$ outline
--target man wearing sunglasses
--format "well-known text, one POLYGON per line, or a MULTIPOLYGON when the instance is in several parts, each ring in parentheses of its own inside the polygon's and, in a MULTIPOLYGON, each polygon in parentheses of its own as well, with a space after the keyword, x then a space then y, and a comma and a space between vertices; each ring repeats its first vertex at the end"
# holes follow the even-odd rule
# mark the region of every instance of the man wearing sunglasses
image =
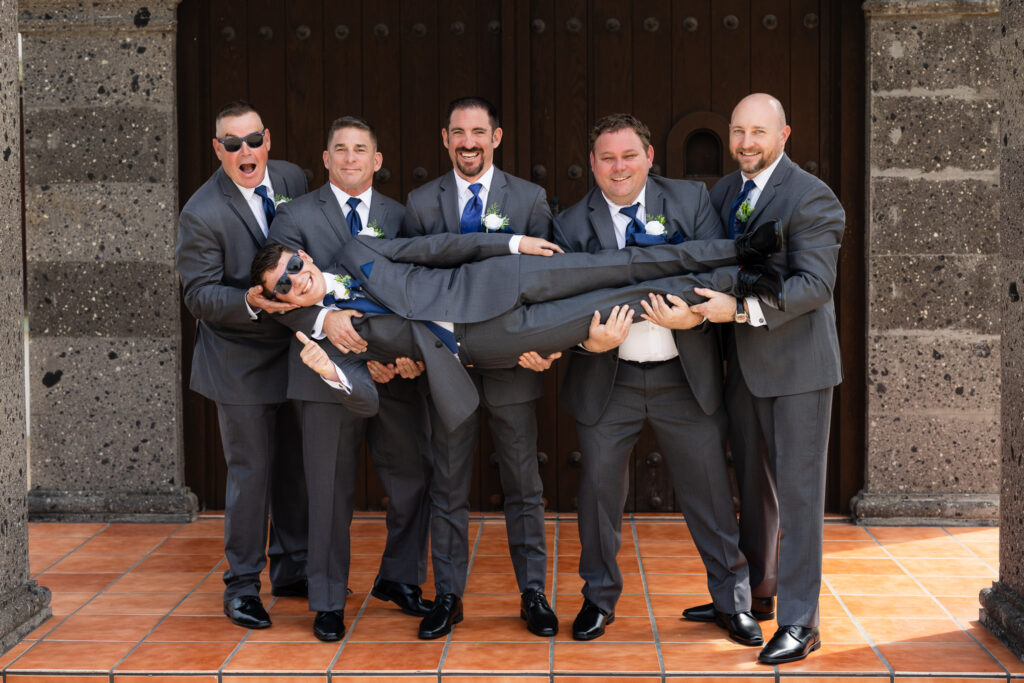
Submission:
MULTIPOLYGON (((424 398, 414 379, 395 378, 377 388, 380 404, 378 413, 368 421, 355 410, 339 404, 331 388, 300 361, 301 344, 293 339, 293 351, 289 356, 289 397, 298 401, 303 432, 303 458, 309 493, 310 521, 307 572, 309 580, 309 609, 317 613, 312 630, 319 640, 334 641, 345 635, 344 612, 350 561, 349 527, 353 512, 357 472, 365 430, 373 464, 387 496, 387 541, 371 594, 380 599, 392 601, 406 614, 423 617, 433 604, 423 599, 420 584, 426 580, 426 557, 429 516, 426 493, 429 476, 425 452, 429 439, 424 398)), ((373 189, 373 176, 383 163, 375 131, 365 119, 346 115, 332 122, 322 158, 330 180, 320 188, 282 207, 270 230, 270 240, 304 251, 323 263, 333 263, 355 235, 361 233, 387 238, 397 237, 405 212, 404 206, 373 189)), ((322 316, 311 310, 310 328, 323 328, 330 339, 331 319, 347 315, 339 310, 322 316)), ((377 363, 375 371, 389 373, 389 369, 377 363)), ((297 258, 296 273, 303 262, 297 258)))
POLYGON ((259 114, 245 102, 233 102, 218 112, 212 146, 221 166, 192 196, 181 211, 175 256, 186 305, 197 322, 190 388, 215 402, 227 466, 225 532, 224 612, 234 624, 248 628, 267 628, 271 621, 260 600, 260 573, 267 562, 268 514, 271 520, 269 553, 272 590, 275 595, 306 595, 306 489, 297 445, 299 433, 293 406, 286 399, 287 361, 290 333, 267 314, 290 308, 278 302, 260 301, 248 289, 249 265, 264 242, 278 201, 306 193, 304 172, 292 163, 267 160, 272 139, 259 114))

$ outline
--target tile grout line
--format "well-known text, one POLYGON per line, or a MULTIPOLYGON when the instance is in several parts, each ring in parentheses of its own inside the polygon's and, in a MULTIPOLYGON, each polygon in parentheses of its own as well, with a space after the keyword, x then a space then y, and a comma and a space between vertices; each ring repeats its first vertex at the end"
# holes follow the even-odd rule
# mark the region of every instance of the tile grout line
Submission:
POLYGON ((331 660, 328 664, 326 672, 326 679, 327 683, 333 683, 334 668, 342 654, 345 647, 347 645, 356 626, 366 609, 371 597, 371 591, 368 591, 365 596, 361 605, 354 618, 347 629, 344 637, 340 642, 337 650, 331 660))
POLYGON ((987 560, 979 555, 972 549, 960 540, 958 536, 950 533, 946 527, 941 527, 943 531, 965 550, 977 559, 989 569, 998 576, 999 574, 998 567, 992 567, 987 560))
MULTIPOLYGON (((900 560, 895 556, 879 541, 887 555, 912 579, 925 594, 928 597, 935 602, 946 615, 963 630, 965 634, 979 646, 1003 671, 1009 681, 1010 672, 987 648, 970 633, 960 625, 960 623, 946 607, 918 580, 917 576, 907 570, 900 560)), ((868 527, 864 527, 865 530, 873 539, 878 540, 868 527)))
POLYGON ((874 641, 860 622, 859 618, 855 616, 832 585, 825 574, 823 572, 822 580, 828 587, 833 596, 840 605, 857 628, 865 638, 869 646, 876 655, 883 663, 887 668, 891 681, 895 681, 895 669, 887 659, 881 652, 874 641))
MULTIPOLYGON (((551 593, 554 604, 553 609, 557 615, 557 610, 560 606, 557 597, 559 560, 561 552, 560 545, 561 533, 561 517, 560 513, 556 512, 554 523, 554 539, 553 537, 554 551, 552 561, 552 570, 551 593)), ((555 636, 549 637, 548 670, 548 679, 549 683, 553 683, 554 679, 554 670, 555 636)))
POLYGON ((634 513, 630 513, 627 518, 629 522, 633 540, 635 554, 639 567, 644 597, 648 612, 648 616, 653 634, 653 643, 656 650, 662 683, 666 680, 666 669, 658 630, 653 612, 653 608, 648 587, 647 579, 641 552, 634 513))
MULTIPOLYGON (((468 585, 468 578, 471 574, 473 564, 476 558, 486 522, 486 512, 482 510, 479 514, 479 524, 477 534, 468 558, 465 581, 468 585)), ((437 672, 439 683, 443 680, 443 675, 444 667, 452 642, 455 625, 453 625, 451 631, 445 636, 445 640, 441 655, 439 660, 437 672)), ((464 603, 465 587, 464 585, 463 593, 460 597, 464 603)), ((435 588, 435 600, 438 598, 435 588)), ((463 605, 463 610, 465 613, 465 605, 463 605)))

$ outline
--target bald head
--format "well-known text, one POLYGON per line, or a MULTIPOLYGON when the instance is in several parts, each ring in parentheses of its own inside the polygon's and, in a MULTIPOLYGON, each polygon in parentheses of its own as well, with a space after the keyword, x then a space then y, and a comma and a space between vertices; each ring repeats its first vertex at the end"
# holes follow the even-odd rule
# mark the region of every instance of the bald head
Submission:
POLYGON ((785 112, 780 102, 769 94, 755 93, 743 98, 733 110, 730 125, 730 153, 739 165, 740 169, 746 177, 752 178, 769 166, 781 155, 790 133, 790 127, 786 125, 785 112))

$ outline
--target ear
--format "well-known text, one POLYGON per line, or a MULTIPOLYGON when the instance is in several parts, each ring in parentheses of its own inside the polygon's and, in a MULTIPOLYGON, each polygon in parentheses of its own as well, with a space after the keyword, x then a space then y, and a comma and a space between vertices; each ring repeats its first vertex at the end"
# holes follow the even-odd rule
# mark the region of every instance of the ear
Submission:
POLYGON ((382 153, 376 152, 374 155, 374 172, 379 171, 382 166, 382 162, 383 158, 382 153))
POLYGON ((648 168, 650 168, 653 164, 654 150, 653 145, 649 145, 647 149, 647 154, 648 168))
POLYGON ((442 128, 442 139, 444 147, 447 149, 449 148, 448 132, 446 128, 442 128))
POLYGON ((781 133, 781 139, 783 146, 785 145, 791 132, 791 128, 788 124, 782 128, 781 133))
POLYGON ((271 148, 271 139, 270 132, 269 128, 264 128, 264 145, 268 153, 271 148))
POLYGON ((313 264, 313 259, 304 251, 300 249, 296 252, 301 259, 308 263, 313 264))
POLYGON ((498 148, 501 142, 502 138, 503 132, 502 128, 498 127, 494 131, 492 135, 493 148, 498 148))
POLYGON ((212 141, 213 150, 218 160, 223 161, 222 155, 224 150, 216 138, 213 138, 212 141))
POLYGON ((325 150, 322 156, 325 169, 330 170, 329 161, 329 150, 325 150))

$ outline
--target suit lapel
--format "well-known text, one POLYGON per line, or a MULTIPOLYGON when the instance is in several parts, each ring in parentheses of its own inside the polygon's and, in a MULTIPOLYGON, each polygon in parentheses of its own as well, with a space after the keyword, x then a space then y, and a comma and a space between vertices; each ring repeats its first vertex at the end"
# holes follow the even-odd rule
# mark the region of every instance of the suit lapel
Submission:
POLYGON ((397 230, 388 230, 388 224, 387 220, 388 210, 384 203, 379 200, 377 191, 374 190, 371 196, 371 201, 368 216, 368 220, 369 224, 377 226, 384 234, 384 238, 391 239, 397 236, 397 230))
POLYGON ((350 230, 329 182, 322 186, 318 192, 318 198, 322 205, 322 210, 332 228, 339 238, 343 242, 352 237, 351 236, 350 230))
POLYGON ((263 246, 266 239, 251 209, 234 183, 222 169, 217 170, 219 174, 218 183, 225 197, 228 204, 243 223, 251 236, 259 246, 263 246))
MULTIPOLYGON (((508 183, 506 175, 499 169, 495 168, 492 178, 491 188, 489 190, 486 204, 483 208, 485 216, 489 207, 496 206, 499 214, 504 216, 508 216, 507 207, 509 196, 508 183)), ((509 225, 514 232, 519 232, 520 228, 525 230, 525 226, 509 225)))
POLYGON ((614 249, 618 248, 615 230, 609 211, 607 202, 599 189, 595 188, 592 192, 588 202, 591 224, 603 249, 614 249))
POLYGON ((747 223, 748 229, 756 225, 756 221, 759 215, 769 206, 776 196, 776 187, 783 183, 792 171, 792 163, 784 153, 782 158, 770 177, 768 182, 761 194, 747 223))
MULTIPOLYGON (((659 183, 653 178, 649 177, 645 190, 645 207, 646 221, 650 221, 653 216, 661 216, 665 218, 666 238, 670 237, 673 234, 680 232, 675 226, 679 224, 679 216, 672 216, 666 206, 666 198, 659 183)), ((681 234, 684 239, 689 237, 687 234, 681 234)))
POLYGON ((740 191, 741 183, 741 173, 737 171, 729 175, 725 181, 726 185, 725 197, 720 210, 720 216, 727 231, 730 223, 730 210, 732 205, 740 191))
POLYGON ((460 233, 460 218, 458 210, 458 188, 453 170, 442 177, 439 186, 439 203, 441 207, 442 214, 442 218, 448 231, 456 234, 460 233))

